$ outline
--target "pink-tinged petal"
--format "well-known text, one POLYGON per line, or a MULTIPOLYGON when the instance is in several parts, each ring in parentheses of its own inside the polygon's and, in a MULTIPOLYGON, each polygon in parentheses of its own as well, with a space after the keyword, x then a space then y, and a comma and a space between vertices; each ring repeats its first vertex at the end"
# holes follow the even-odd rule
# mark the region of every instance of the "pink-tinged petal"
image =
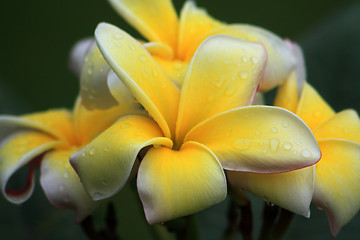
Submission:
POLYGON ((306 73, 306 69, 305 65, 304 56, 303 52, 300 46, 296 43, 292 42, 289 40, 285 40, 286 44, 288 44, 290 47, 297 61, 296 66, 294 71, 296 76, 298 93, 300 95, 301 92, 305 81, 306 81, 307 78, 306 73))
POLYGON ((40 183, 50 203, 56 207, 62 209, 70 209, 75 211, 76 222, 80 222, 92 213, 95 209, 99 207, 102 202, 94 202, 86 192, 78 176, 70 164, 69 159, 72 154, 77 150, 73 149, 71 150, 58 150, 47 153, 44 157, 41 163, 41 172, 40 183))
POLYGON ((195 54, 190 64, 188 72, 182 90, 179 108, 179 113, 177 122, 176 137, 180 142, 188 131, 197 124, 219 113, 241 106, 245 106, 252 103, 261 75, 266 63, 266 52, 262 45, 249 42, 236 38, 222 35, 218 35, 209 38, 202 43, 195 54))
POLYGON ((175 129, 175 123, 178 110, 179 98, 180 95, 179 90, 173 82, 168 78, 159 65, 139 42, 123 31, 109 24, 102 23, 97 28, 95 34, 98 45, 104 57, 115 72, 128 88, 133 95, 144 107, 159 125, 166 136, 169 137, 173 136, 175 129))
POLYGON ((303 216, 310 217, 310 212, 309 207, 313 196, 315 171, 314 166, 284 173, 272 174, 260 174, 229 171, 226 172, 227 178, 230 185, 250 192, 266 201, 303 216))
POLYGON ((82 103, 89 109, 107 109, 115 106, 119 104, 110 93, 109 88, 107 84, 107 79, 110 68, 98 48, 95 41, 90 45, 88 52, 85 57, 81 73, 80 80, 80 95, 82 99, 82 103))
POLYGON ((331 139, 327 140, 319 140, 319 145, 322 152, 322 158, 316 165, 316 169, 315 188, 313 202, 320 208, 324 209, 328 217, 331 232, 333 236, 336 236, 340 229, 356 215, 360 208, 360 144, 348 141, 331 139))
POLYGON ((95 38, 86 38, 79 41, 72 47, 70 55, 69 63, 69 67, 72 72, 78 77, 80 77, 85 58, 90 46, 95 42, 95 38))
POLYGON ((322 123, 336 114, 334 111, 324 100, 314 88, 309 85, 310 84, 305 83, 303 87, 302 96, 301 94, 296 113, 300 118, 304 120, 311 129, 315 129, 317 127, 322 123))
POLYGON ((353 110, 343 110, 332 117, 325 121, 321 124, 315 129, 313 131, 317 139, 330 138, 335 138, 347 140, 356 142, 360 144, 360 120, 358 114, 353 110))
POLYGON ((218 28, 224 24, 208 15, 205 9, 199 8, 196 6, 195 2, 191 1, 187 1, 181 11, 180 16, 179 34, 178 51, 178 58, 186 61, 190 61, 191 56, 186 56, 188 49, 197 48, 199 44, 208 36, 207 34, 217 28, 218 28), (192 46, 195 42, 196 46, 192 46))
POLYGON ((149 0, 109 0, 114 9, 130 24, 151 42, 162 42, 168 45, 172 48, 175 49, 177 43, 178 33, 178 20, 176 12, 172 4, 171 0, 155 0, 157 1, 149 0))
POLYGON ((75 170, 79 176, 86 190, 93 200, 99 200, 111 197, 121 189, 127 181, 137 156, 140 150, 147 146, 154 145, 163 145, 172 148, 172 142, 169 138, 164 138, 161 130, 155 122, 147 117, 133 115, 123 117, 97 137, 84 148, 71 156, 70 161, 75 170))
POLYGON ((280 107, 284 108, 294 113, 296 112, 299 100, 299 98, 296 74, 295 72, 292 72, 286 81, 279 87, 275 98, 274 105, 280 107))
POLYGON ((139 169, 137 183, 138 191, 143 204, 147 221, 151 224, 164 222, 179 217, 195 213, 221 201, 226 197, 227 190, 226 185, 226 180, 221 166, 212 152, 202 145, 197 143, 189 142, 183 145, 179 152, 165 147, 153 148, 148 151, 141 163, 139 169))
POLYGON ((321 154, 317 143, 312 133, 305 123, 294 114, 282 108, 266 106, 249 106, 228 111, 217 115, 201 123, 192 129, 185 137, 185 141, 194 141, 205 145, 216 155, 223 167, 228 170, 240 171, 258 173, 277 173, 289 171, 301 168, 315 164, 320 158, 321 154))
POLYGON ((32 194, 34 187, 34 181, 33 168, 36 167, 37 162, 30 162, 35 159, 35 158, 61 144, 52 137, 46 134, 36 131, 23 130, 12 134, 5 138, 1 139, 0 156, 0 183, 2 192, 7 199, 8 200, 14 203, 21 203, 27 200, 32 194), (10 179, 20 168, 28 166, 30 169, 27 179, 27 183, 25 189, 18 190, 9 188, 8 185, 10 179))
POLYGON ((235 24, 231 25, 225 25, 222 27, 217 28, 213 31, 211 31, 201 39, 199 37, 198 42, 193 41, 192 48, 189 48, 186 55, 186 59, 190 59, 195 52, 197 47, 203 40, 212 35, 221 34, 232 36, 248 41, 262 44, 265 48, 268 55, 268 60, 263 80, 260 86, 260 90, 267 91, 282 83, 294 69, 296 65, 296 59, 290 47, 280 38, 276 35, 264 29, 254 26, 243 24, 235 24))

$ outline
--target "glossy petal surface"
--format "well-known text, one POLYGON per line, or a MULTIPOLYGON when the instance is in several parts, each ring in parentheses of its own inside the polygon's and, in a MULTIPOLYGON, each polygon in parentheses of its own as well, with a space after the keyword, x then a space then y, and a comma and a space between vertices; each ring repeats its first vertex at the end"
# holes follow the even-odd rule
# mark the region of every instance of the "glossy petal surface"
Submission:
POLYGON ((195 49, 206 37, 208 33, 221 26, 223 26, 221 22, 212 18, 212 17, 208 15, 205 9, 199 8, 196 6, 195 2, 191 1, 187 1, 181 11, 180 18, 179 34, 178 53, 178 58, 187 61, 191 60, 188 55, 188 59, 185 59, 187 51, 194 48, 193 44, 196 43, 195 49))
POLYGON ((200 122, 219 113, 241 106, 245 106, 251 104, 263 69, 266 61, 266 53, 264 49, 261 45, 248 42, 235 38, 227 36, 213 36, 202 43, 191 62, 189 68, 182 90, 178 116, 176 137, 181 140, 190 129, 200 122), (248 60, 245 63, 244 59, 248 60))
POLYGON ((119 191, 127 181, 134 163, 139 152, 143 148, 150 145, 164 145, 171 148, 172 144, 170 139, 164 138, 162 132, 154 121, 146 117, 132 115, 134 116, 126 116, 120 119, 91 142, 84 148, 71 156, 70 162, 80 177, 83 184, 86 190, 94 200, 98 200, 110 197, 119 191))
POLYGON ((335 113, 332 109, 316 91, 313 87, 306 83, 305 83, 298 105, 296 113, 300 118, 304 120, 311 129, 315 129, 318 125, 331 117, 335 115, 335 113))
POLYGON ((187 134, 185 141, 195 141, 203 144, 209 148, 218 158, 224 169, 230 170, 261 173, 277 173, 302 168, 316 163, 320 158, 320 151, 317 143, 309 128, 294 114, 284 109, 275 107, 265 106, 250 106, 229 111, 218 115, 198 125, 187 134))
POLYGON ((81 73, 80 80, 80 94, 83 104, 89 109, 106 109, 117 105, 118 104, 110 93, 109 88, 107 84, 107 76, 110 70, 109 66, 103 57, 97 46, 95 40, 91 45, 85 57, 81 73))
POLYGON ((330 138, 335 138, 347 140, 356 142, 360 144, 360 120, 358 114, 353 110, 345 110, 338 113, 334 116, 321 124, 316 128, 313 131, 317 139, 330 138))
POLYGON ((195 51, 197 46, 205 39, 210 36, 217 34, 223 34, 243 39, 248 41, 262 44, 265 48, 268 55, 268 62, 264 74, 264 78, 260 87, 262 91, 266 91, 282 83, 294 69, 296 64, 296 59, 289 46, 284 41, 274 34, 261 28, 249 25, 241 24, 235 24, 233 25, 227 25, 216 29, 210 32, 201 40, 197 43, 192 43, 194 47, 188 50, 187 54, 187 58, 191 58, 195 51))
POLYGON ((223 200, 226 196, 226 180, 222 168, 214 155, 210 151, 200 144, 190 142, 183 145, 180 151, 176 151, 163 147, 150 149, 142 161, 139 168, 137 184, 139 194, 143 204, 147 220, 150 224, 159 223, 175 218, 195 213, 223 200))
POLYGON ((170 138, 175 128, 175 122, 177 114, 179 99, 179 90, 166 75, 158 64, 144 48, 134 39, 126 33, 111 25, 102 23, 98 27, 95 34, 99 47, 105 58, 114 71, 129 89, 133 95, 144 107, 160 126, 166 136, 170 138))
POLYGON ((74 153, 76 149, 70 150, 59 150, 50 152, 45 155, 41 165, 41 172, 40 183, 45 193, 51 204, 59 208, 71 209, 75 211, 76 219, 78 223, 89 215, 99 206, 99 202, 95 203, 88 195, 85 191, 78 176, 70 164, 69 159, 72 153, 74 153))
POLYGON ((295 72, 293 72, 289 77, 278 89, 274 103, 275 106, 281 107, 286 109, 294 113, 296 112, 298 104, 299 99, 297 85, 297 80, 295 72))
POLYGON ((116 11, 124 18, 144 36, 151 42, 164 42, 174 49, 177 43, 178 31, 178 21, 176 12, 172 4, 171 0, 155 0, 157 1, 149 0, 110 0, 110 2, 116 11))
POLYGON ((313 200, 317 206, 325 210, 327 214, 332 235, 335 236, 343 226, 353 218, 360 209, 360 144, 348 141, 336 140, 320 140, 319 144, 323 155, 321 160, 316 165, 316 173, 314 197, 313 200))
POLYGON ((314 166, 309 167, 289 172, 276 174, 261 174, 227 171, 227 178, 231 185, 250 192, 258 196, 267 202, 270 202, 276 205, 300 215, 307 217, 311 216, 309 208, 313 196, 315 171, 314 166))

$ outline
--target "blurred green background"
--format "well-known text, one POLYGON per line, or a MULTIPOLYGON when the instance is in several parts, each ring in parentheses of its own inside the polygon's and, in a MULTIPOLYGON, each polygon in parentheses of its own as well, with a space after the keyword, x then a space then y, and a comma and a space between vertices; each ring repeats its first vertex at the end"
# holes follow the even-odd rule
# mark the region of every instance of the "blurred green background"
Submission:
MULTIPOLYGON (((135 36, 140 36, 114 12, 105 0, 52 1, 35 0, 31 1, 1 1, 0 6, 1 59, 0 72, 0 114, 19 114, 61 107, 71 108, 78 91, 79 80, 68 71, 69 52, 74 43, 78 40, 92 35, 97 24, 102 21, 112 23, 128 31, 135 36)), ((275 0, 242 1, 230 0, 196 0, 198 5, 207 9, 212 16, 229 23, 248 23, 266 28, 285 38, 299 42, 304 51, 308 73, 308 80, 337 111, 346 108, 353 108, 360 111, 360 19, 360 1, 342 0, 295 1, 275 0)), ((57 210, 50 206, 38 185, 34 194, 30 200, 21 206, 15 206, 0 198, 0 225, 1 239, 86 239, 81 230, 74 222, 73 215, 70 211, 57 210)), ((331 239, 328 229, 326 215, 313 207, 311 220, 300 217, 296 217, 285 239, 331 239)), ((137 217, 129 210, 137 199, 136 192, 131 195, 123 193, 117 197, 119 215, 125 227, 133 231, 135 235, 126 235, 124 239, 146 239, 135 224, 136 218, 141 218, 142 210, 137 208, 137 217)), ((226 202, 199 214, 203 221, 202 228, 207 239, 217 239, 225 222, 216 212, 223 211, 226 206, 226 202)), ((360 213, 340 233, 336 239, 360 239, 360 213)), ((173 2, 179 11, 184 1, 177 0, 173 2)), ((260 210, 256 207, 253 213, 260 215, 260 210)), ((144 222, 139 228, 147 231, 144 222)), ((261 201, 254 204, 261 207, 261 201)))

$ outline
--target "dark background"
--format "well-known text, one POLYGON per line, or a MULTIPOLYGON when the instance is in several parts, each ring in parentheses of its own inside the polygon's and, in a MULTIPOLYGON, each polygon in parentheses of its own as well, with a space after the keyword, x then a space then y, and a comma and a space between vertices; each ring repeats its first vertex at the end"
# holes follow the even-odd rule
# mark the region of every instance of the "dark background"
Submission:
MULTIPOLYGON (((64 107, 71 108, 78 92, 79 84, 78 79, 67 68, 70 49, 77 40, 93 35, 96 25, 102 21, 112 23, 139 37, 135 31, 119 17, 105 0, 47 1, 41 0, 31 1, 1 1, 0 6, 0 114, 20 114, 52 108, 64 107)), ((308 73, 308 80, 337 111, 347 108, 353 108, 360 112, 360 2, 347 0, 289 1, 282 0, 234 1, 196 0, 198 5, 206 8, 212 16, 229 23, 247 23, 260 26, 299 43, 303 47, 308 73)), ((20 207, 10 204, 0 195, 0 239, 86 239, 79 228, 74 222, 72 212, 57 210, 51 207, 45 198, 38 184, 35 193, 31 199, 20 207)), ((331 239, 328 229, 326 215, 313 207, 311 220, 296 216, 286 239, 331 239)), ((136 225, 137 218, 141 218, 142 210, 136 209, 138 215, 129 210, 137 199, 136 192, 131 195, 123 193, 117 197, 119 217, 123 223, 122 234, 127 239, 146 239, 147 229, 145 223, 136 225)), ((225 203, 200 214, 203 232, 207 235, 206 239, 217 239, 225 220, 216 213, 224 209, 225 203)), ((360 239, 360 219, 359 214, 340 233, 336 239, 360 239)), ((179 11, 184 1, 178 0, 174 2, 179 11)), ((260 215, 260 200, 256 205, 255 214, 260 215)))

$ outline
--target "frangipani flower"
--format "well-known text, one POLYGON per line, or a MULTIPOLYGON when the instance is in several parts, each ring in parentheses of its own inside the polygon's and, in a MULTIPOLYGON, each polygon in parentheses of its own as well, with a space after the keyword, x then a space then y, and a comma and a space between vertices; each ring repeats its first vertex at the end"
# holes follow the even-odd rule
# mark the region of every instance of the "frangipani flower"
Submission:
MULTIPOLYGON (((223 35, 212 36, 202 43, 191 60, 181 92, 152 57, 140 43, 121 30, 109 24, 100 24, 95 33, 98 46, 107 62, 127 87, 153 118, 142 116, 125 116, 96 138, 83 149, 72 156, 70 161, 79 175, 86 190, 94 200, 106 199, 117 193, 125 184, 133 167, 135 159, 142 149, 148 149, 139 166, 137 181, 137 188, 144 207, 146 218, 151 224, 165 221, 199 211, 224 199, 227 192, 226 181, 223 169, 264 173, 282 172, 300 168, 314 164, 320 157, 319 149, 308 127, 292 113, 281 108, 264 106, 250 106, 266 64, 266 51, 262 45, 223 35), (296 146, 297 154, 279 148, 279 144, 289 141, 294 138, 300 139, 302 146, 296 146), (243 61, 239 67, 238 62, 246 58, 254 61, 243 61), (110 151, 104 151, 105 146, 109 147, 110 151), (266 148, 268 153, 262 152, 266 148), (286 123, 286 127, 281 126, 286 123)), ((116 91, 119 80, 108 81, 110 90, 116 99, 121 96, 116 91)))
MULTIPOLYGON (((353 218, 360 208, 360 121, 357 113, 353 110, 346 110, 336 113, 321 97, 316 90, 302 79, 298 82, 298 77, 305 76, 300 67, 297 72, 292 74, 287 80, 279 89, 275 101, 275 105, 288 109, 304 120, 311 129, 320 147, 322 155, 321 159, 315 166, 315 181, 313 198, 312 200, 319 208, 324 209, 328 217, 331 232, 334 237, 343 226, 353 218)), ((289 197, 291 190, 289 187, 294 181, 298 189, 302 189, 303 184, 310 184, 309 179, 313 171, 313 167, 311 167, 286 173, 278 174, 240 174, 229 172, 229 181, 233 184, 237 186, 256 193, 261 196, 261 192, 268 188, 277 189, 277 191, 269 192, 268 200, 282 207, 281 200, 289 197), (259 185, 261 178, 263 184, 259 185)), ((290 151, 294 151, 293 147, 299 144, 295 138, 291 145, 282 146, 290 151)))
MULTIPOLYGON (((182 10, 179 18, 170 0, 110 0, 111 4, 118 13, 123 17, 145 37, 149 42, 144 43, 145 48, 151 53, 154 59, 158 62, 169 77, 181 87, 188 69, 189 63, 199 45, 208 37, 218 34, 222 34, 236 37, 253 42, 260 43, 265 47, 268 57, 268 62, 260 86, 260 90, 267 91, 283 82, 291 72, 296 64, 296 59, 292 54, 291 50, 284 41, 272 33, 261 28, 244 24, 233 24, 229 25, 214 19, 207 14, 205 10, 197 7, 193 1, 187 1, 182 10)), ((110 107, 112 103, 103 101, 102 106, 95 106, 90 100, 86 106, 92 108, 94 107, 99 108, 104 107, 107 103, 110 107)), ((249 59, 244 56, 237 63, 246 65, 248 62, 257 61, 256 59, 249 59)), ((91 89, 98 90, 91 87, 91 80, 81 84, 86 89, 91 89)), ((81 96, 85 99, 88 92, 81 91, 81 96)), ((101 84, 106 84, 106 81, 102 81, 101 84)), ((113 42, 118 42, 115 37, 113 42)))
POLYGON ((42 187, 47 197, 52 204, 59 208, 66 208, 75 210, 77 222, 81 221, 99 206, 100 202, 94 202, 85 191, 81 183, 79 178, 69 163, 69 159, 72 154, 82 148, 102 131, 111 125, 118 118, 124 115, 129 114, 140 113, 139 105, 133 101, 132 95, 126 93, 127 89, 123 90, 122 99, 118 99, 120 105, 105 111, 94 110, 90 111, 80 104, 80 99, 78 99, 73 112, 65 110, 51 110, 43 112, 26 115, 20 117, 10 116, 0 116, 0 178, 1 190, 8 201, 15 203, 21 203, 27 200, 31 195, 35 186, 34 168, 39 167, 41 172, 40 181, 42 187), (10 179, 17 171, 24 167, 29 167, 30 171, 27 180, 28 182, 26 188, 22 190, 11 189, 8 184, 10 179))

